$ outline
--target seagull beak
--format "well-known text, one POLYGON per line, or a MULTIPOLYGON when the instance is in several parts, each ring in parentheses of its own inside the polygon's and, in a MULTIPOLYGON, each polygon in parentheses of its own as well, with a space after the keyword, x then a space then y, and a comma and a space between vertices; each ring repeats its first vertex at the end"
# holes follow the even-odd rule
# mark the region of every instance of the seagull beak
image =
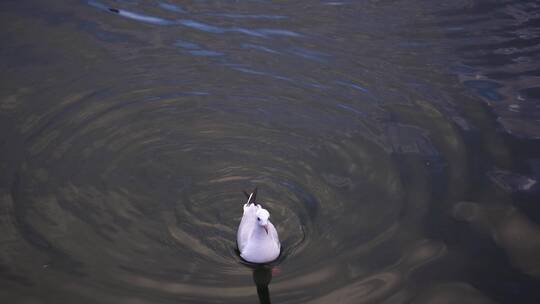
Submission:
POLYGON ((268 235, 268 225, 264 225, 263 227, 265 230, 268 235))

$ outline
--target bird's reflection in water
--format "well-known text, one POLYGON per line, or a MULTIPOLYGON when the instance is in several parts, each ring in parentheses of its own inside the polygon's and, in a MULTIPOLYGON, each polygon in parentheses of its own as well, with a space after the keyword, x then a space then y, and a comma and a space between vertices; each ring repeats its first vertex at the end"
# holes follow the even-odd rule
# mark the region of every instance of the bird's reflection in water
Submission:
POLYGON ((264 265, 259 265, 255 266, 251 266, 253 273, 253 280, 256 286, 257 290, 258 297, 261 304, 267 304, 271 303, 270 297, 269 290, 268 286, 272 278, 272 266, 264 265))

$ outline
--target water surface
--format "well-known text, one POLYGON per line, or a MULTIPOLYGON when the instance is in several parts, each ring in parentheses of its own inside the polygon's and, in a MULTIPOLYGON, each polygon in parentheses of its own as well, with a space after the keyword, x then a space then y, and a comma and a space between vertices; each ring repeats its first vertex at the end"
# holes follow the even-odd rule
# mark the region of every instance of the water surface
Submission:
POLYGON ((1 1, 0 12, 2 22, 0 60, 3 75, 0 86, 0 298, 5 303, 282 303, 540 303, 540 185, 539 103, 540 7, 535 1, 280 1, 89 1, 1 1), (242 190, 256 187, 280 234, 284 250, 279 260, 263 269, 247 265, 237 256, 235 239, 244 201, 242 190))

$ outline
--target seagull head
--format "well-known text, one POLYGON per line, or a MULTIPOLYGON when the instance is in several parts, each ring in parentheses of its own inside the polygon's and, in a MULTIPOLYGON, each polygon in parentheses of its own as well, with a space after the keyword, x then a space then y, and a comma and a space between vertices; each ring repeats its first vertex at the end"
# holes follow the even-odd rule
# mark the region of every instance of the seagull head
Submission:
POLYGON ((268 220, 270 216, 269 212, 266 210, 262 208, 261 208, 256 211, 257 220, 257 224, 263 228, 264 228, 267 234, 268 234, 268 220))

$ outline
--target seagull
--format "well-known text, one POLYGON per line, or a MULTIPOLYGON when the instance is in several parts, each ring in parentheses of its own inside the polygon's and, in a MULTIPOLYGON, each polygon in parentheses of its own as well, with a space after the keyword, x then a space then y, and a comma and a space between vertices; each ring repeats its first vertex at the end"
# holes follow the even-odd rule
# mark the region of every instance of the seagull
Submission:
POLYGON ((240 223, 237 234, 237 243, 241 258, 249 262, 260 264, 272 262, 279 256, 281 246, 279 241, 278 234, 273 224, 269 221, 270 213, 260 205, 255 202, 257 191, 257 187, 250 195, 244 191, 244 193, 248 199, 247 203, 243 207, 243 216, 240 223))

